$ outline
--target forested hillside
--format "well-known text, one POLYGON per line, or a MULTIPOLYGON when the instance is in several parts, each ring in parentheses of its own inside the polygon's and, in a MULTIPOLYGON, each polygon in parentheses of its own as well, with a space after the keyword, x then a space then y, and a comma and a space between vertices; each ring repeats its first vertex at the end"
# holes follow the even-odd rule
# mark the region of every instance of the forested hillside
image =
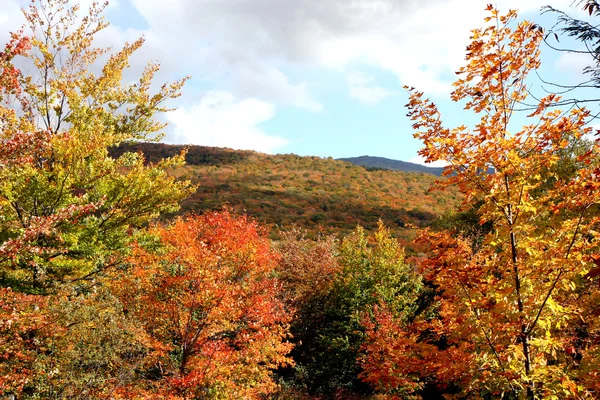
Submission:
POLYGON ((289 154, 281 155, 269 155, 257 152, 198 146, 169 145, 152 143, 142 143, 133 145, 123 145, 111 151, 116 157, 125 151, 142 152, 149 162, 157 162, 167 157, 173 157, 186 148, 186 166, 178 168, 175 174, 198 184, 197 191, 182 203, 181 212, 216 210, 228 205, 235 209, 245 211, 262 222, 282 227, 288 227, 294 224, 305 228, 314 233, 321 232, 345 235, 359 224, 370 230, 375 230, 379 218, 402 237, 408 237, 409 231, 404 226, 411 224, 423 227, 428 225, 439 215, 456 209, 460 197, 456 190, 430 191, 436 177, 430 174, 379 170, 368 171, 364 168, 330 158, 304 157, 289 154))

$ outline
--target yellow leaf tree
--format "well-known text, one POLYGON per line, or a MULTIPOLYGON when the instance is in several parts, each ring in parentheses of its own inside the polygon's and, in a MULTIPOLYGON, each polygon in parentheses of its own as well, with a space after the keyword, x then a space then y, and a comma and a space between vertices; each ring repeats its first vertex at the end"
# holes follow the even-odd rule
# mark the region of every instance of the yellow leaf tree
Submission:
POLYGON ((66 0, 38 0, 23 11, 27 22, 26 30, 16 33, 0 56, 0 143, 0 279, 6 284, 26 290, 38 290, 56 283, 68 282, 95 274, 110 265, 112 255, 126 247, 133 231, 161 212, 177 210, 179 201, 191 192, 190 183, 177 181, 167 174, 167 169, 183 163, 183 155, 152 165, 147 165, 142 156, 129 153, 115 159, 109 156, 109 149, 123 142, 157 140, 164 125, 155 119, 156 114, 167 110, 163 103, 178 96, 185 79, 162 87, 154 93, 151 86, 159 65, 150 63, 134 84, 123 84, 123 73, 129 65, 129 58, 143 43, 143 38, 126 45, 119 51, 111 54, 109 49, 93 47, 94 36, 107 26, 102 17, 104 6, 94 2, 88 12, 80 12, 78 5, 72 5, 66 0))
POLYGON ((443 385, 451 384, 463 394, 528 398, 574 398, 597 395, 598 353, 598 327, 590 307, 598 298, 598 289, 588 281, 594 255, 598 252, 598 210, 600 171, 597 166, 598 143, 592 143, 587 150, 576 158, 579 168, 576 174, 561 174, 559 168, 566 146, 591 130, 585 127, 588 112, 578 108, 562 111, 553 106, 559 99, 555 94, 539 99, 526 117, 519 112, 531 98, 527 75, 540 66, 539 45, 543 35, 541 28, 528 21, 516 23, 516 14, 513 10, 503 16, 490 5, 485 27, 472 31, 472 41, 467 49, 466 64, 458 73, 451 99, 464 102, 464 109, 477 115, 479 122, 473 127, 444 128, 438 108, 420 92, 410 88, 409 116, 424 147, 419 153, 429 161, 444 160, 448 165, 442 185, 457 185, 465 195, 465 203, 481 202, 480 222, 494 224, 481 245, 475 251, 468 240, 449 232, 423 231, 419 240, 426 245, 428 257, 421 263, 422 274, 438 288, 438 318, 424 319, 409 326, 403 325, 383 309, 368 325, 370 340, 366 346, 364 378, 386 392, 419 390, 418 382, 433 378, 443 385), (517 129, 514 119, 516 115, 527 124, 517 129))
POLYGON ((105 272, 120 261, 122 255, 147 222, 161 213, 176 210, 179 202, 193 190, 190 183, 176 180, 167 173, 168 169, 183 163, 183 154, 155 165, 147 164, 140 154, 126 154, 114 158, 109 155, 110 148, 124 142, 158 140, 163 126, 154 116, 166 110, 163 103, 178 96, 184 80, 164 85, 155 92, 151 83, 159 66, 150 63, 133 84, 124 84, 123 74, 131 56, 143 43, 142 38, 115 53, 93 46, 94 37, 107 26, 102 17, 104 6, 94 2, 86 13, 66 0, 35 0, 24 12, 27 27, 14 34, 0 55, 0 307, 2 311, 0 321, 0 396, 24 398, 105 398, 132 378, 145 349, 135 338, 137 321, 123 314, 121 304, 105 287, 105 272))

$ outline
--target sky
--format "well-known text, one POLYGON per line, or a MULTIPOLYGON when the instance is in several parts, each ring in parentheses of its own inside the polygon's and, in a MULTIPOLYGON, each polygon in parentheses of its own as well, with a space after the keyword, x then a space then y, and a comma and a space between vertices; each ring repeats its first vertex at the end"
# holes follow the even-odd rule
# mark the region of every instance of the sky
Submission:
MULTIPOLYGON (((149 60, 161 62, 161 70, 156 79, 160 83, 191 76, 184 88, 182 97, 170 104, 178 109, 160 117, 168 122, 164 142, 248 149, 269 153, 291 153, 335 158, 368 155, 417 162, 420 143, 412 137, 411 123, 406 116, 407 95, 402 86, 415 86, 436 102, 449 128, 462 124, 463 111, 448 99, 455 72, 463 63, 471 29, 482 26, 487 0, 111 0, 105 14, 110 25, 97 39, 98 45, 118 48, 125 42, 144 36, 146 44, 133 56, 127 78, 134 79, 149 60)), ((560 82, 577 81, 589 60, 584 57, 550 51, 544 48, 542 76, 547 80, 560 82)), ((540 15, 540 7, 548 4, 581 17, 582 11, 570 6, 573 0, 499 0, 494 3, 502 11, 517 9, 520 16, 550 28, 555 23, 555 16, 540 15)), ((0 0, 0 40, 6 41, 9 31, 17 30, 23 21, 20 9, 30 2, 25 0, 0 0)), ((81 0, 81 6, 85 7, 93 0, 81 0)))

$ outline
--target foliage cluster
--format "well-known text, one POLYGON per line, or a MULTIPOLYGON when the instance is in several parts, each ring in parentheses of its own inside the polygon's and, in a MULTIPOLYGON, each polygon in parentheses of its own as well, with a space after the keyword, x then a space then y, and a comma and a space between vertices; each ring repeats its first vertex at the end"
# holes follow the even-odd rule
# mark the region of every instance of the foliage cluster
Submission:
POLYGON ((474 112, 481 120, 472 130, 463 125, 453 129, 444 128, 436 105, 423 98, 423 93, 410 88, 409 117, 414 121, 415 135, 426 144, 420 154, 431 161, 444 160, 449 163, 446 173, 450 175, 441 185, 458 185, 468 204, 477 204, 475 214, 484 229, 456 236, 456 230, 423 231, 418 240, 425 246, 427 257, 419 264, 423 277, 438 288, 436 318, 422 318, 409 325, 397 320, 388 310, 382 309, 368 325, 367 356, 364 361, 365 379, 388 393, 417 390, 426 379, 434 378, 443 385, 459 388, 461 395, 512 398, 581 398, 597 396, 598 357, 597 317, 591 317, 596 307, 591 302, 599 296, 596 284, 590 281, 598 254, 598 175, 598 142, 585 144, 580 139, 591 130, 585 127, 589 112, 576 107, 563 112, 555 107, 561 100, 554 93, 544 97, 528 116, 528 124, 517 130, 510 120, 529 96, 527 74, 539 67, 539 45, 543 37, 542 29, 528 21, 515 23, 516 13, 512 10, 503 16, 490 5, 486 26, 473 32, 467 56, 467 65, 459 70, 451 98, 456 101, 465 100, 465 109, 474 112))
POLYGON ((178 155, 154 165, 146 165, 139 155, 128 153, 114 159, 107 156, 107 148, 125 141, 154 139, 162 127, 152 116, 165 110, 162 102, 178 96, 183 81, 164 86, 156 93, 150 93, 151 80, 158 67, 150 63, 137 83, 125 86, 121 82, 127 59, 143 43, 140 39, 109 58, 101 71, 95 73, 92 67, 107 50, 90 47, 92 35, 106 26, 101 17, 102 7, 95 4, 78 23, 78 7, 57 0, 30 6, 25 15, 32 37, 15 34, 0 57, 0 118, 2 150, 0 154, 0 280, 7 283, 19 282, 39 291, 51 281, 66 282, 100 272, 112 263, 111 254, 126 247, 131 238, 129 229, 141 226, 160 213, 177 210, 180 201, 192 192, 189 182, 176 180, 165 171, 181 164, 184 156, 178 155), (18 61, 30 66, 31 75, 24 75, 13 64, 18 61))
POLYGON ((305 387, 312 395, 343 398, 353 394, 373 394, 372 388, 359 380, 361 369, 358 360, 365 337, 362 321, 376 304, 385 304, 400 319, 411 320, 419 308, 419 298, 422 292, 421 281, 410 265, 405 262, 403 249, 380 220, 377 231, 370 236, 359 226, 336 246, 330 236, 316 241, 310 241, 294 232, 286 233, 279 246, 282 257, 281 270, 285 287, 295 293, 299 292, 293 303, 296 313, 291 331, 296 345, 291 354, 296 364, 293 370, 284 371, 284 375, 297 386, 305 387))

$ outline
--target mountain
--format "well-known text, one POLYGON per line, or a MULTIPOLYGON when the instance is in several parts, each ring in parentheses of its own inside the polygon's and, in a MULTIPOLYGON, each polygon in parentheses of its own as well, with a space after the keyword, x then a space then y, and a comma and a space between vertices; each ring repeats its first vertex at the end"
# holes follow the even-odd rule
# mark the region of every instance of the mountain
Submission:
POLYGON ((401 237, 409 240, 413 231, 405 227, 409 224, 424 226, 430 224, 439 214, 456 209, 460 199, 458 191, 429 191, 436 177, 429 174, 419 174, 387 170, 371 170, 332 158, 304 157, 291 154, 269 155, 252 151, 241 151, 214 147, 171 145, 151 143, 140 143, 120 146, 110 151, 114 157, 126 151, 143 152, 148 162, 156 162, 163 158, 172 156, 187 148, 186 165, 172 172, 178 177, 189 179, 198 184, 197 192, 182 203, 182 212, 203 212, 228 206, 246 213, 271 226, 273 236, 277 237, 277 228, 297 225, 307 229, 310 235, 325 233, 346 234, 360 224, 370 230, 375 229, 380 218, 401 237))
POLYGON ((369 169, 384 169, 400 171, 432 174, 440 177, 444 169, 443 167, 429 167, 414 163, 396 160, 380 157, 374 157, 365 155, 365 156, 345 158, 339 158, 339 160, 349 162, 353 164, 365 167, 369 169))

